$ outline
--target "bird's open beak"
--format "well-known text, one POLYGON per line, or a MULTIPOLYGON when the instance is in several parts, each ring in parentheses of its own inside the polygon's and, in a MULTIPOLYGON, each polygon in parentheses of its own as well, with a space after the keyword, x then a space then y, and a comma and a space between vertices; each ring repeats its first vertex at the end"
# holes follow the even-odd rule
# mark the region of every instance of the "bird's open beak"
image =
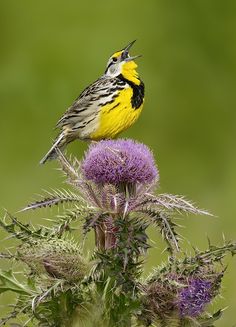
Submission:
POLYGON ((133 41, 126 46, 122 51, 122 59, 127 62, 127 61, 131 61, 139 57, 141 57, 141 55, 134 56, 130 57, 132 56, 129 56, 129 51, 130 49, 136 41, 135 39, 134 41, 133 41))

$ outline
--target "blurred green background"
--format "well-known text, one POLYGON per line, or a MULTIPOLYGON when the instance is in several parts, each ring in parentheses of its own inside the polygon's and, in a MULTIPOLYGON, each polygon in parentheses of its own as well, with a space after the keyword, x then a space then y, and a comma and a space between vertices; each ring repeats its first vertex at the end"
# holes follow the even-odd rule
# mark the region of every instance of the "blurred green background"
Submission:
MULTIPOLYGON (((38 162, 48 149, 55 134, 53 127, 64 111, 87 85, 103 73, 108 57, 134 39, 138 40, 132 50, 132 54, 143 54, 138 62, 140 74, 146 85, 146 99, 145 108, 139 121, 123 135, 144 142, 154 150, 161 177, 160 192, 183 194, 216 215, 216 218, 188 216, 182 222, 186 228, 181 231, 185 238, 202 250, 207 246, 206 235, 215 243, 222 243, 222 233, 228 239, 236 239, 236 153, 235 149, 236 129, 236 0, 181 0, 177 1, 161 0, 136 1, 120 0, 115 2, 103 0, 99 1, 17 0, 0 0, 0 28, 1 40, 0 63, 0 94, 1 108, 0 131, 1 149, 0 172, 0 206, 14 212, 23 206, 37 193, 43 189, 60 187, 63 180, 56 169, 56 162, 41 167, 38 162)), ((216 301, 215 308, 229 306, 222 321, 218 322, 217 326, 228 327, 235 325, 236 287, 235 279, 236 261, 228 257, 229 267, 224 280, 223 299, 216 301)), ((150 231, 152 238, 156 243, 147 262, 146 271, 161 260, 162 245, 156 232, 150 231)), ((40 223, 47 214, 45 210, 37 214, 23 214, 19 216, 22 220, 40 223)), ((80 142, 76 142, 68 149, 81 157, 86 145, 80 142)), ((0 298, 3 305, 11 298, 4 295, 0 298)), ((7 242, 0 242, 2 249, 7 242)))

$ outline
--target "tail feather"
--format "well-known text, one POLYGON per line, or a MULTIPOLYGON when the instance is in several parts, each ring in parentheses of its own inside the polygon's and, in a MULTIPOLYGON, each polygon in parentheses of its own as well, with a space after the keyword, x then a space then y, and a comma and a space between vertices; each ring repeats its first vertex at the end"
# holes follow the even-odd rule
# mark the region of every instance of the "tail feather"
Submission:
POLYGON ((41 159, 40 164, 44 164, 46 161, 56 159, 58 155, 56 150, 57 148, 61 150, 65 147, 66 143, 66 138, 64 132, 62 132, 56 139, 54 143, 50 149, 45 156, 41 159))

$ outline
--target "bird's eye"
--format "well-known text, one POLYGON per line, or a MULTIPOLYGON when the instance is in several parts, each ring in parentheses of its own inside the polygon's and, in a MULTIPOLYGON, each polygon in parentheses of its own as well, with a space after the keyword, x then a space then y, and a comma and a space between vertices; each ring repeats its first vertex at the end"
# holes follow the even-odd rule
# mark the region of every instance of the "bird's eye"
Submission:
POLYGON ((111 59, 114 61, 112 62, 117 62, 118 59, 116 58, 111 59))

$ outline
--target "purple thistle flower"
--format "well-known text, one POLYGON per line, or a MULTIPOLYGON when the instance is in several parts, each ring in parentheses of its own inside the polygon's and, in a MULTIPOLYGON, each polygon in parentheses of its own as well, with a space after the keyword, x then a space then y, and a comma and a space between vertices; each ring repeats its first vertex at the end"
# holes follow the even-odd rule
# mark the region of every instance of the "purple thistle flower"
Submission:
POLYGON ((211 301, 214 296, 212 293, 212 282, 206 280, 200 279, 191 279, 187 287, 181 288, 178 294, 178 298, 177 303, 179 308, 180 314, 183 317, 187 316, 192 317, 197 317, 203 312, 206 305, 211 302, 211 301))
POLYGON ((158 171, 152 154, 148 147, 141 143, 136 142, 132 140, 123 140, 110 140, 100 141, 99 143, 91 145, 88 150, 82 163, 81 168, 84 177, 92 181, 97 184, 111 184, 115 185, 140 183, 143 184, 151 183, 158 178, 158 171))

